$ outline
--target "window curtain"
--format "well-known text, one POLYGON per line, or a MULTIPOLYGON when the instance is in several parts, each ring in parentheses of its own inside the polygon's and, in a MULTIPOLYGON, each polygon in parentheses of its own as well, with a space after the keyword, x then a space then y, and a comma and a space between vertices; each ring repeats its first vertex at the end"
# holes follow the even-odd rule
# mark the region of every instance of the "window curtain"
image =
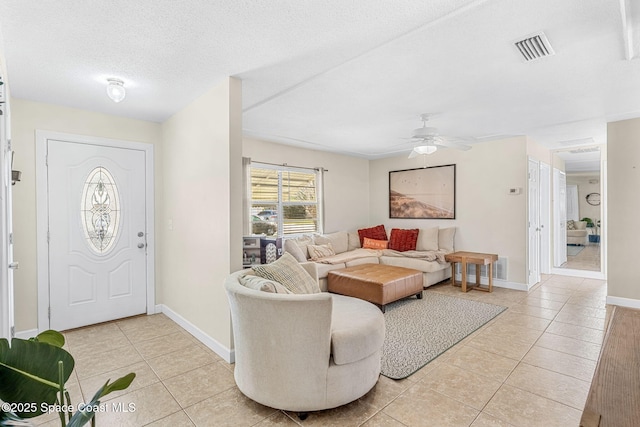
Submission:
POLYGON ((242 160, 243 184, 243 200, 242 204, 243 208, 243 236, 248 236, 252 234, 251 221, 251 158, 247 157, 243 157, 242 160))

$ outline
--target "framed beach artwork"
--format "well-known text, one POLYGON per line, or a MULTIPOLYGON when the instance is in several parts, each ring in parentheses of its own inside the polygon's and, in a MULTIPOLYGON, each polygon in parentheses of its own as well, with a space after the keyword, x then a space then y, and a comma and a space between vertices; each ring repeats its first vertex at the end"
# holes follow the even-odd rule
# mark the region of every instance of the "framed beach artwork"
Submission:
POLYGON ((389 172, 389 218, 415 219, 455 219, 455 200, 456 164, 389 172))

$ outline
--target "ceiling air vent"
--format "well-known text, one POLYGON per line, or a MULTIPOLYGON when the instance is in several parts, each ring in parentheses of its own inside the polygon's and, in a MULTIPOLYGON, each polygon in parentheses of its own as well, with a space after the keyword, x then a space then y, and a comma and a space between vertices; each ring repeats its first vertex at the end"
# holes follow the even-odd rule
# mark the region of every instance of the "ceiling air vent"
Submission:
POLYGON ((555 53, 544 33, 541 32, 514 43, 527 62, 544 57, 554 55, 555 53))

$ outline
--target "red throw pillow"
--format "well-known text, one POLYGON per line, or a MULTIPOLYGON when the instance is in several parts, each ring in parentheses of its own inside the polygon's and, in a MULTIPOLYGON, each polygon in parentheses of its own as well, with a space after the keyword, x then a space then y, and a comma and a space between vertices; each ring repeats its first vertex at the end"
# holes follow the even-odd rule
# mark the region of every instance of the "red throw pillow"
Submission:
POLYGON ((404 252, 402 251, 416 250, 417 240, 419 232, 419 229, 400 229, 392 228, 388 248, 394 250, 404 252))
POLYGON ((369 228, 363 229, 359 229, 358 231, 361 247, 364 245, 364 239, 365 237, 376 240, 387 240, 387 236, 386 231, 383 224, 377 226, 369 228))

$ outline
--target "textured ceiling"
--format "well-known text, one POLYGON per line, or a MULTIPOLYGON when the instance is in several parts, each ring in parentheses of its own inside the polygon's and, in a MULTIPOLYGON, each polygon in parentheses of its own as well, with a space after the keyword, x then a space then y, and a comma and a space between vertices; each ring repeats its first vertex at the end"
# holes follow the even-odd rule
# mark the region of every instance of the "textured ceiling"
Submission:
POLYGON ((438 113, 430 122, 441 134, 485 140, 522 134, 553 148, 606 142, 606 122, 640 116, 639 6, 632 0, 396 0, 248 1, 161 0, 111 1, 50 0, 3 0, 0 4, 0 22, 12 96, 152 121, 161 122, 229 75, 243 80, 244 134, 277 142, 373 158, 409 152, 412 146, 405 140, 419 124, 420 113, 438 113), (544 31, 556 54, 527 64, 512 43, 537 31, 544 31), (128 97, 118 105, 104 95, 108 76, 124 80, 128 97))

